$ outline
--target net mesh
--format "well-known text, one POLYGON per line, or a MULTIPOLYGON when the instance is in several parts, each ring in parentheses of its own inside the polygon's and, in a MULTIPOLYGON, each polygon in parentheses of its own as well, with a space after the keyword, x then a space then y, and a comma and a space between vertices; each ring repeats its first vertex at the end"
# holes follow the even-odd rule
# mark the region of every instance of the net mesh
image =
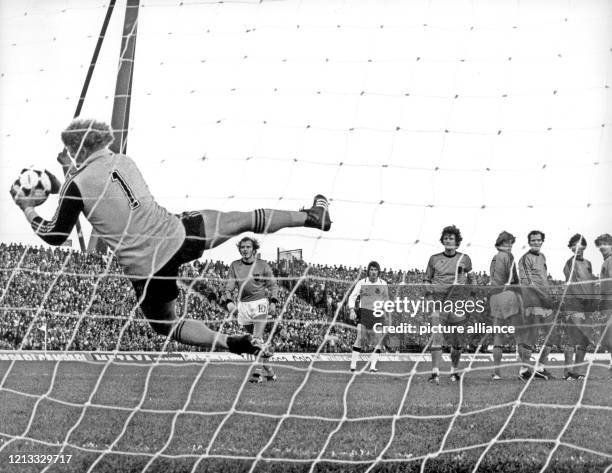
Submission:
MULTIPOLYGON (((211 207, 221 210, 246 210, 255 207, 298 208, 320 191, 330 198, 334 228, 329 234, 295 228, 261 238, 266 259, 275 247, 301 248, 307 264, 277 265, 282 283, 280 316, 273 322, 277 352, 348 352, 356 334, 346 319, 346 299, 364 261, 377 258, 388 263, 383 275, 390 283, 417 284, 428 256, 439 249, 438 234, 447 221, 461 226, 475 268, 488 268, 494 235, 510 226, 520 236, 540 226, 549 234, 545 248, 552 274, 560 277, 568 235, 577 231, 592 236, 605 232, 610 203, 604 180, 610 171, 610 3, 593 1, 576 3, 399 2, 141 2, 128 149, 138 163, 158 201, 173 211, 211 207)), ((1 363, 0 394, 8 406, 27 405, 20 417, 10 409, 0 431, 0 456, 36 451, 75 455, 79 471, 102 471, 111 464, 132 471, 164 471, 164 461, 193 472, 226 464, 252 471, 296 466, 312 472, 348 466, 367 472, 400 464, 421 471, 456 468, 482 472, 497 464, 535 470, 588 467, 612 470, 612 452, 604 439, 612 424, 612 405, 603 393, 609 384, 605 360, 595 354, 585 361, 585 380, 569 389, 559 384, 544 390, 534 381, 506 384, 487 395, 489 366, 470 356, 463 361, 467 374, 454 388, 430 386, 423 381, 430 362, 423 343, 417 343, 423 355, 410 362, 387 364, 377 374, 347 373, 346 363, 318 364, 316 355, 296 364, 273 363, 290 385, 258 394, 248 384, 250 372, 242 361, 174 363, 157 356, 147 363, 55 361, 38 368, 13 361, 1 363), (27 382, 28 372, 45 380, 37 387, 27 382), (528 452, 528 458, 512 463, 519 452, 528 452), (179 394, 164 391, 175 384, 179 394), (84 382, 70 380, 74 371, 84 382)), ((190 348, 154 336, 137 310, 130 287, 112 258, 32 247, 38 241, 4 195, 2 232, 3 248, 1 315, 4 348, 20 350, 82 350, 175 352, 190 348)), ((106 4, 64 1, 39 3, 5 2, 0 9, 2 156, 2 183, 8 187, 15 171, 37 159, 42 167, 73 109, 106 4)), ((179 314, 204 319, 215 328, 234 334, 240 328, 218 305, 226 271, 222 262, 208 261, 183 268, 179 314)), ((114 14, 82 115, 110 116, 123 19, 114 14)), ((205 255, 227 261, 237 257, 229 243, 205 255)), ((568 286, 558 286, 557 297, 562 301, 568 286)), ((601 261, 591 244, 586 256, 601 261)), ((476 283, 486 284, 486 274, 479 274, 476 283)), ((53 199, 40 212, 53 211, 53 199)), ((516 371, 518 362, 503 365, 516 371)))

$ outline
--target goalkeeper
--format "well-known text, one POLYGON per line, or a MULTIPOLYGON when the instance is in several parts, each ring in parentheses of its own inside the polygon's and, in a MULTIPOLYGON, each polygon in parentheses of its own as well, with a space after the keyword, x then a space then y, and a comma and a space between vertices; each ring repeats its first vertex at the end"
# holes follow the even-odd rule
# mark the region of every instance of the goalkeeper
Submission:
POLYGON ((327 198, 317 195, 311 209, 296 211, 260 209, 248 212, 223 212, 212 210, 186 212, 179 216, 172 214, 156 202, 135 162, 125 155, 115 153, 108 148, 114 140, 112 127, 98 120, 77 118, 62 132, 61 137, 69 156, 74 162, 60 191, 58 208, 50 221, 39 216, 33 207, 38 204, 20 196, 11 190, 12 197, 24 213, 34 232, 50 245, 60 245, 67 239, 82 212, 91 225, 93 234, 100 237, 108 244, 125 274, 133 284, 140 307, 152 327, 157 333, 185 344, 226 349, 234 353, 269 356, 249 335, 229 336, 210 330, 203 321, 176 317, 175 302, 179 293, 176 281, 180 265, 201 258, 204 250, 213 248, 243 232, 272 233, 286 227, 309 227, 327 231, 331 226, 327 198))
MULTIPOLYGON (((245 328, 249 334, 254 336, 253 342, 263 347, 264 331, 267 323, 268 315, 275 316, 278 299, 278 287, 272 271, 269 265, 257 257, 257 253, 260 247, 259 242, 254 238, 246 236, 242 238, 237 245, 242 258, 231 263, 227 277, 225 298, 222 303, 232 315, 237 309, 239 325, 245 328), (233 294, 238 286, 238 303, 234 303, 233 294)), ((262 364, 266 381, 276 381, 277 377, 271 367, 262 359, 262 364)), ((264 378, 259 370, 255 370, 249 382, 256 383, 262 383, 264 378)))

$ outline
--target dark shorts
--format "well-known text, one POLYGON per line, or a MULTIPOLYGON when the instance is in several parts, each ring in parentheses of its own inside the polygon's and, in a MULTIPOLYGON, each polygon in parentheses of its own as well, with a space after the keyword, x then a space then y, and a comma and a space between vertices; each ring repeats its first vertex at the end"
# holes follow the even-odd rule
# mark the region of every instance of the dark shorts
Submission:
POLYGON ((149 279, 131 280, 141 307, 147 316, 151 315, 147 309, 153 305, 162 304, 175 300, 179 293, 178 287, 176 282, 180 266, 201 257, 205 248, 204 220, 200 212, 184 212, 179 216, 186 232, 185 240, 179 249, 166 264, 149 279))
POLYGON ((372 310, 365 309, 359 308, 358 310, 357 323, 362 325, 363 328, 370 330, 372 330, 375 323, 384 323, 384 317, 375 317, 372 310))

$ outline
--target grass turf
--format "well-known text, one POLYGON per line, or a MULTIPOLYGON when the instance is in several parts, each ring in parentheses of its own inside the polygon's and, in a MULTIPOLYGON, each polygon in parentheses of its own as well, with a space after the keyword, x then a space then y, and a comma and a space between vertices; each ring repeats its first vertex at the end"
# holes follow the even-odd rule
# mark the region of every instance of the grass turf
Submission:
MULTIPOLYGON (((278 382, 255 385, 246 382, 249 365, 222 363, 180 365, 120 364, 96 364, 72 362, 15 362, 0 393, 0 472, 38 472, 48 465, 10 463, 11 455, 57 454, 70 431, 63 453, 73 455, 69 464, 54 463, 47 472, 86 471, 94 464, 94 472, 141 472, 156 453, 162 452, 149 464, 148 472, 210 472, 263 471, 284 472, 365 471, 374 464, 373 472, 436 471, 455 472, 472 471, 480 459, 479 471, 539 471, 547 464, 547 471, 603 471, 612 465, 612 380, 608 369, 593 366, 587 382, 545 381, 533 380, 527 385, 513 376, 517 368, 504 368, 505 380, 491 381, 489 367, 479 362, 460 384, 452 384, 444 374, 440 386, 429 385, 426 374, 408 375, 412 365, 405 363, 379 363, 379 374, 361 373, 351 376, 346 363, 317 363, 309 373, 307 363, 277 364, 278 382), (101 453, 115 442, 111 452, 101 453)), ((0 380, 12 364, 0 361, 0 380)), ((430 364, 421 362, 417 370, 426 369, 430 364)), ((551 370, 560 378, 562 370, 551 370)))

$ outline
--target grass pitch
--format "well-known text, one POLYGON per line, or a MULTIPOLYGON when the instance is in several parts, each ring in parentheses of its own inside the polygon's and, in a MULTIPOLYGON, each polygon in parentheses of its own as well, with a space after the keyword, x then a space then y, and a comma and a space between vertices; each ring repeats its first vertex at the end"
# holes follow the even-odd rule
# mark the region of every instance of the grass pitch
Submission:
MULTIPOLYGON (((307 363, 277 364, 278 382, 255 385, 248 383, 248 363, 174 364, 108 364, 69 362, 15 362, 0 393, 0 472, 40 472, 48 465, 13 463, 16 455, 61 453, 73 455, 69 464, 51 464, 48 472, 86 472, 126 472, 165 472, 267 472, 350 471, 403 472, 470 472, 479 464, 478 471, 560 471, 603 471, 612 466, 612 377, 605 367, 593 366, 586 382, 532 380, 528 385, 513 376, 517 368, 505 368, 506 379, 492 382, 489 366, 478 362, 459 384, 451 384, 446 375, 439 386, 430 385, 422 371, 430 365, 422 362, 411 377, 412 363, 379 363, 379 373, 349 373, 347 363, 316 363, 310 371, 307 363)), ((0 380, 4 377, 12 363, 0 361, 0 380)), ((551 370, 560 378, 562 369, 551 370)))

